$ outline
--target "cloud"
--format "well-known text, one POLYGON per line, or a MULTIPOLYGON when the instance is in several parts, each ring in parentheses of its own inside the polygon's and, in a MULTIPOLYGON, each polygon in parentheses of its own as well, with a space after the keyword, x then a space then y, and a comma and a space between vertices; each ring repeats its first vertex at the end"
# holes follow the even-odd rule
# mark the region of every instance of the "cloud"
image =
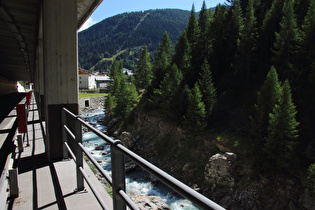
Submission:
POLYGON ((80 31, 82 31, 88 28, 96 23, 95 19, 94 21, 90 16, 87 21, 86 19, 86 21, 81 27, 79 30, 80 31))

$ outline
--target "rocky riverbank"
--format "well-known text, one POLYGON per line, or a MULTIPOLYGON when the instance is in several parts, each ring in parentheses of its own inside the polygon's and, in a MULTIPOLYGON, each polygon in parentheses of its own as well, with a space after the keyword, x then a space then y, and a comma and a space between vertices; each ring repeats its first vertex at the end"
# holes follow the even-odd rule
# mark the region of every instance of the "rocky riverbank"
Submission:
POLYGON ((81 98, 79 101, 79 113, 86 112, 97 109, 102 109, 104 106, 105 97, 92 97, 90 98, 81 98), (88 102, 86 102, 87 100, 88 102), (88 105, 86 104, 88 103, 88 105))
MULTIPOLYGON (((117 119, 112 122, 107 131, 112 135, 120 139, 131 149, 141 156, 148 160, 162 169, 213 200, 228 209, 289 209, 293 210, 298 209, 315 209, 315 201, 305 190, 305 181, 289 175, 286 177, 270 177, 268 178, 261 176, 255 178, 252 175, 250 159, 241 155, 232 155, 225 152, 232 152, 234 149, 221 144, 215 137, 202 135, 189 137, 185 136, 185 132, 173 124, 157 116, 140 113, 134 113, 134 122, 124 130, 119 130, 117 126, 117 119)), ((81 99, 79 103, 80 108, 80 112, 92 111, 103 107, 104 97, 99 97, 95 98, 89 98, 89 107, 85 106, 85 99, 81 99)))
POLYGON ((267 177, 257 174, 253 177, 250 158, 232 153, 234 148, 229 148, 228 145, 222 145, 220 141, 213 136, 204 134, 203 135, 189 136, 185 135, 185 132, 175 125, 160 117, 153 115, 141 113, 134 113, 134 122, 129 125, 125 130, 119 130, 114 124, 108 128, 108 132, 118 138, 121 136, 129 136, 132 144, 133 151, 168 173, 172 175, 194 189, 200 192, 227 209, 288 209, 292 210, 301 209, 315 209, 315 202, 306 191, 302 181, 298 178, 289 174, 287 176, 267 177), (125 135, 127 130, 128 135, 125 135))

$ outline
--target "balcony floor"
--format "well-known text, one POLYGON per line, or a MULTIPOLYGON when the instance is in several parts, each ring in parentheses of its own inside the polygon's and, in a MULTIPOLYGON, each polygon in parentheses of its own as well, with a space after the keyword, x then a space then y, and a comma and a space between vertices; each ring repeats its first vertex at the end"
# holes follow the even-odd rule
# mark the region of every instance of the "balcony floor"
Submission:
MULTIPOLYGON (((75 163, 71 160, 67 160, 51 163, 48 162, 45 152, 44 138, 45 122, 41 123, 39 120, 37 108, 33 98, 30 108, 28 119, 28 126, 29 146, 27 146, 27 137, 25 137, 24 144, 24 150, 21 154, 17 152, 14 167, 18 167, 18 177, 19 195, 17 198, 13 199, 8 202, 8 209, 78 209, 102 209, 98 203, 87 183, 85 182, 86 191, 76 192, 75 190, 76 186, 75 163)), ((104 201, 110 209, 113 209, 112 204, 112 200, 102 185, 97 179, 85 162, 84 163, 84 168, 86 171, 98 192, 102 197, 104 201)))

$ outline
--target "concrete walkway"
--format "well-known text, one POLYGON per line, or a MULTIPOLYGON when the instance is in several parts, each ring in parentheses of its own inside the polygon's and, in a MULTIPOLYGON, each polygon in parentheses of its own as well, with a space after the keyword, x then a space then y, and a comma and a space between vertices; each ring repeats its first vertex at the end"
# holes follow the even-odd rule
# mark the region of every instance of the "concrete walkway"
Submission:
MULTIPOLYGON (((18 168, 18 174, 19 196, 8 203, 8 209, 75 209, 102 209, 86 182, 85 185, 86 191, 78 192, 75 191, 76 186, 75 163, 71 160, 67 160, 51 163, 48 162, 45 152, 44 137, 45 123, 40 122, 36 105, 33 98, 30 108, 28 119, 28 133, 29 147, 27 144, 27 136, 25 136, 24 143, 24 152, 16 154, 16 159, 13 166, 18 168)), ((97 179, 85 162, 84 163, 84 168, 89 177, 107 205, 109 209, 113 209, 112 204, 112 200, 102 185, 97 179)))

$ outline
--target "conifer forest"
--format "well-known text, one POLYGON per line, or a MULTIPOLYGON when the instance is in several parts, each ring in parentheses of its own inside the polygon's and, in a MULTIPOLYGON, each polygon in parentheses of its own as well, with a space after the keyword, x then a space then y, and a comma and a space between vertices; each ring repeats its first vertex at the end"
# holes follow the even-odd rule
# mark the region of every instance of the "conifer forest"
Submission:
POLYGON ((133 76, 127 77, 122 73, 123 61, 118 59, 111 64, 110 75, 113 80, 105 106, 106 113, 112 116, 122 116, 127 124, 131 121, 134 112, 151 112, 173 122, 187 134, 196 136, 211 133, 226 132, 238 139, 236 147, 234 142, 230 142, 242 155, 251 158, 253 174, 262 174, 266 176, 280 176, 289 174, 298 177, 302 174, 308 175, 307 187, 309 191, 315 193, 315 88, 315 0, 229 0, 224 4, 219 4, 216 8, 208 9, 204 3, 199 13, 193 6, 185 30, 181 32, 175 44, 172 43, 166 30, 154 54, 150 54, 146 42, 142 48, 133 76))

